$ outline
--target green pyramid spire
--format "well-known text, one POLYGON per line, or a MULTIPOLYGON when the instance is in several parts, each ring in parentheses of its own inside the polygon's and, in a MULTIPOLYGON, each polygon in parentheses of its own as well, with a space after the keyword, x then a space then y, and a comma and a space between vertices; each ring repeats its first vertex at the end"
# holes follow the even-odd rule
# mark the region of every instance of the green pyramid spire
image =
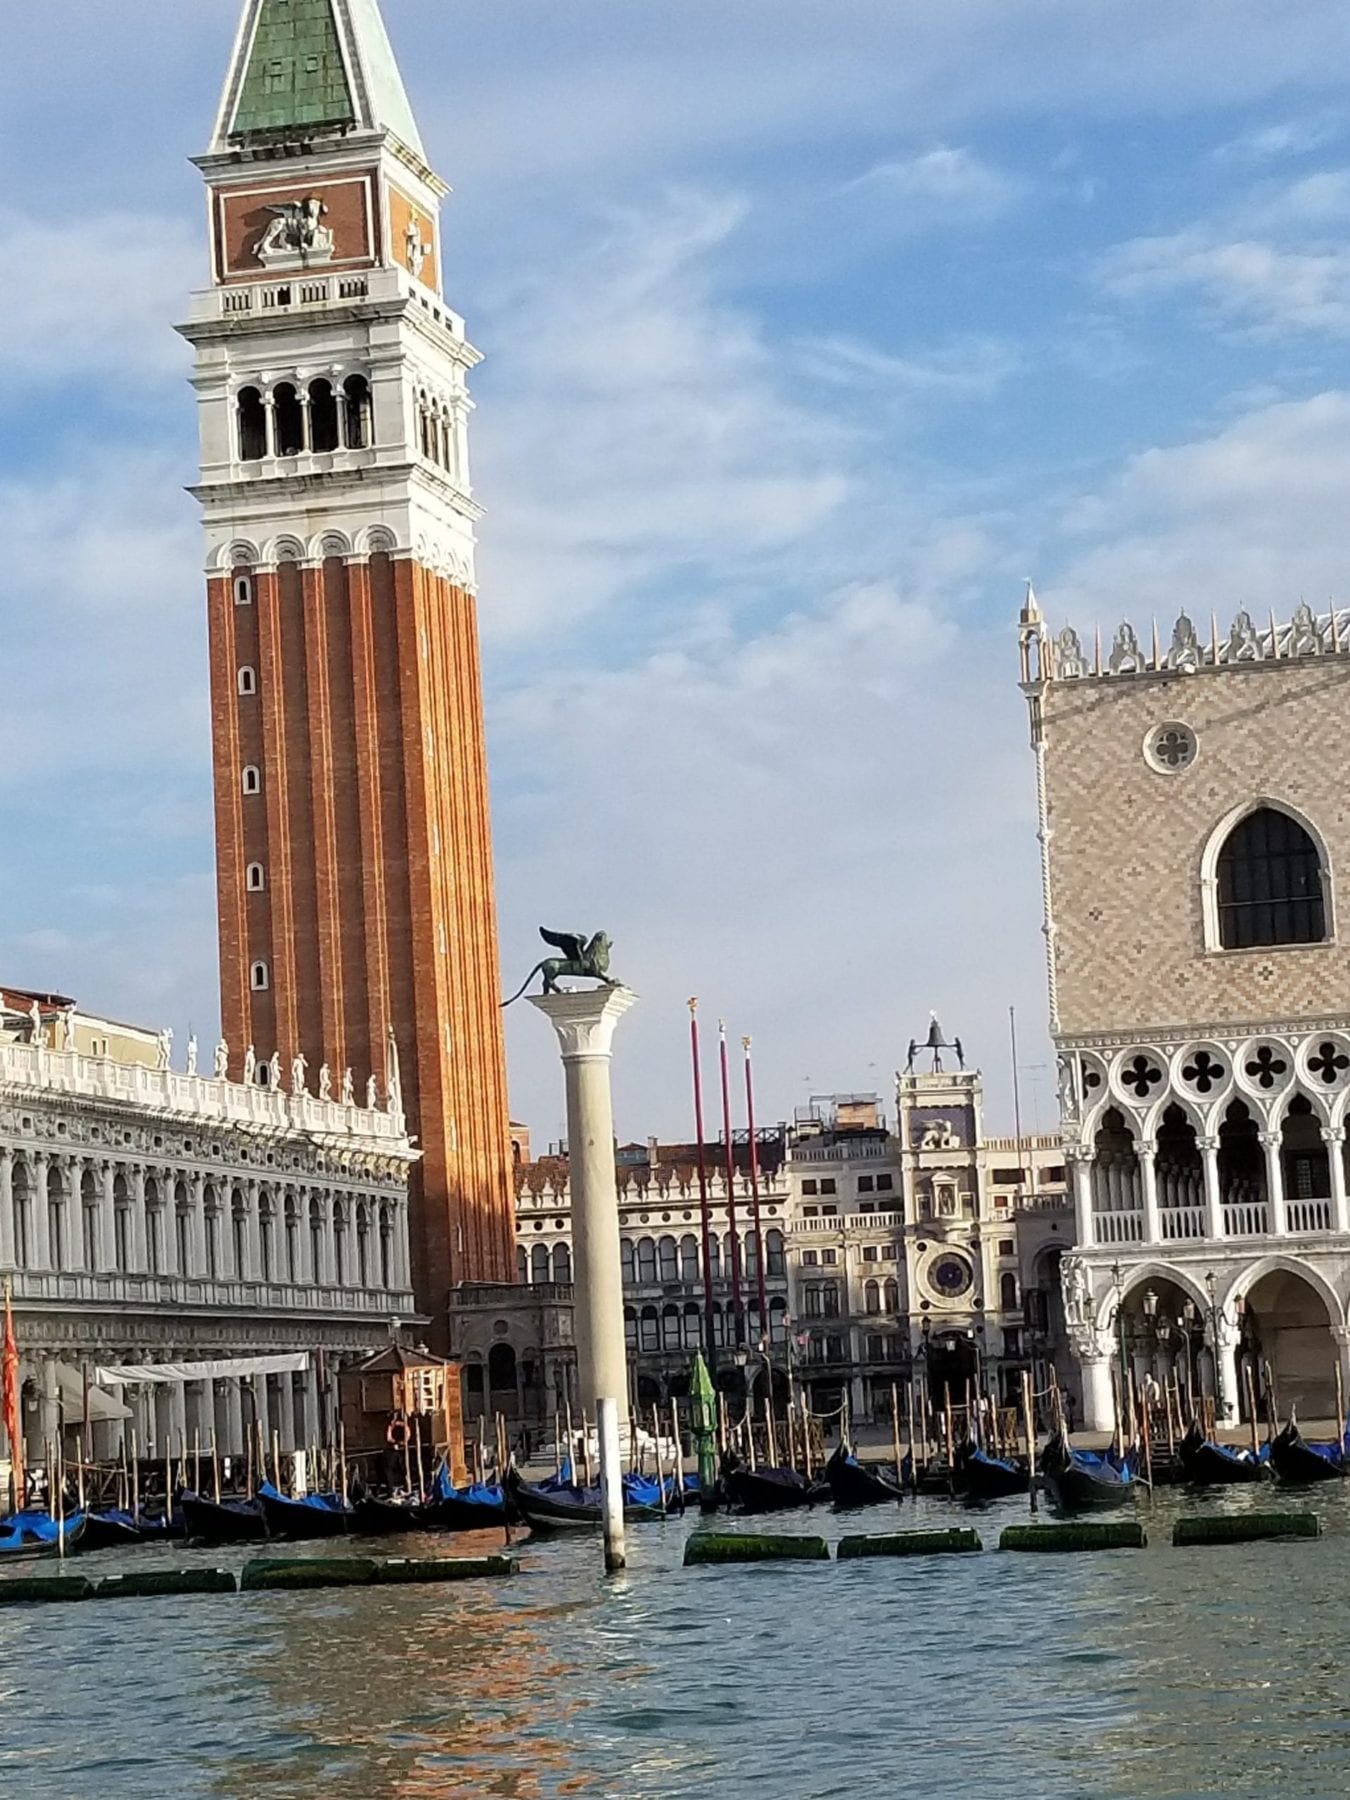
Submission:
POLYGON ((356 122, 356 109, 331 0, 263 0, 244 78, 229 129, 230 136, 282 131, 289 127, 349 126, 356 122))

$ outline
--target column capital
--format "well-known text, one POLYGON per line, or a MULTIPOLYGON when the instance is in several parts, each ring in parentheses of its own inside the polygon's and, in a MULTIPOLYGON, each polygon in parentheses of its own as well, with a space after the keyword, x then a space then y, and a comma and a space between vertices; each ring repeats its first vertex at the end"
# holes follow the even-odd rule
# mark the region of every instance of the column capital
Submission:
POLYGON ((613 1036, 618 1021, 639 998, 634 991, 619 983, 597 989, 530 996, 530 1003, 547 1016, 555 1028, 563 1061, 607 1059, 611 1056, 613 1036))
POLYGON ((1263 1148, 1267 1149, 1278 1148, 1282 1142, 1282 1135, 1280 1131, 1260 1131, 1257 1136, 1263 1148))
POLYGON ((1220 1138, 1216 1135, 1198 1137, 1196 1141, 1198 1147, 1203 1154, 1217 1154, 1220 1147, 1220 1138))
POLYGON ((1345 1126, 1324 1126, 1320 1128, 1323 1142, 1341 1144, 1346 1141, 1347 1134, 1345 1126))

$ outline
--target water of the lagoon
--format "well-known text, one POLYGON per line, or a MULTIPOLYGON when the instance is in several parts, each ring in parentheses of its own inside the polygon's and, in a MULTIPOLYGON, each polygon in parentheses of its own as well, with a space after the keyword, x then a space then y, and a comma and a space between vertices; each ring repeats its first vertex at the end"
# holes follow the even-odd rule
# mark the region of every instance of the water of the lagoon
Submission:
MULTIPOLYGON (((1340 1485, 1308 1495, 1242 1492, 1198 1501, 1160 1494, 1145 1510, 1152 1542, 1148 1551, 1041 1558, 992 1553, 1001 1524, 1025 1519, 1025 1500, 971 1515, 934 1500, 901 1509, 907 1526, 977 1522, 990 1553, 943 1559, 682 1569, 682 1544, 695 1519, 632 1529, 628 1576, 606 1583, 593 1537, 526 1544, 515 1579, 450 1586, 129 1601, 0 1610, 0 1792, 35 1800, 169 1796, 500 1796, 749 1797, 768 1800, 903 1794, 980 1800, 1343 1800, 1350 1791, 1350 1493, 1340 1485), (1314 1507, 1325 1520, 1322 1539, 1175 1551, 1169 1532, 1178 1507, 1314 1507)), ((831 1536, 893 1525, 875 1512, 842 1520, 822 1511, 796 1524, 831 1536)), ((82 1573, 146 1566, 160 1551, 82 1557, 82 1573)), ((243 1555, 219 1550, 181 1555, 236 1567, 243 1555)), ((462 1553, 492 1546, 478 1538, 444 1541, 462 1553)))

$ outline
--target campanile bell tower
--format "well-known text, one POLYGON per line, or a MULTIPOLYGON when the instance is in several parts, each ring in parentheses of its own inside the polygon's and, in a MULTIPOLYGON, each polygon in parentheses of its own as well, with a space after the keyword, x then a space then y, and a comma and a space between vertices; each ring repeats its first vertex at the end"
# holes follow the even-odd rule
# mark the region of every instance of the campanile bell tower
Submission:
POLYGON ((236 1076, 251 1043, 262 1071, 275 1052, 286 1072, 303 1055, 314 1088, 325 1065, 335 1094, 349 1069, 358 1099, 397 1083, 423 1157, 413 1198, 412 1241, 417 1298, 442 1331, 448 1290, 456 1280, 514 1280, 512 1198, 474 578, 475 521, 468 466, 469 372, 480 359, 442 296, 441 202, 449 189, 429 167, 376 0, 246 0, 210 151, 197 160, 208 186, 211 276, 183 330, 196 352, 209 610, 223 1027, 236 1076))

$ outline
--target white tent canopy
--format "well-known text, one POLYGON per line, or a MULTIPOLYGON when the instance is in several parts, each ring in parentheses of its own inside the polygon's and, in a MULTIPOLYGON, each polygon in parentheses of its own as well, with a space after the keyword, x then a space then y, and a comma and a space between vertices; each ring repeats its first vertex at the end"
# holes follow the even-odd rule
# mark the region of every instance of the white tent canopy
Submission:
POLYGON ((101 1387, 128 1383, 147 1384, 171 1384, 305 1372, 310 1368, 311 1357, 307 1353, 187 1363, 104 1365, 92 1370, 92 1377, 101 1387))
MULTIPOLYGON (((82 1372, 65 1365, 58 1365, 57 1374, 62 1412, 67 1426, 85 1423, 85 1386, 82 1372)), ((98 1423, 125 1420, 131 1416, 130 1409, 117 1397, 106 1392, 94 1383, 97 1372, 91 1372, 91 1384, 88 1389, 88 1423, 98 1423)))

